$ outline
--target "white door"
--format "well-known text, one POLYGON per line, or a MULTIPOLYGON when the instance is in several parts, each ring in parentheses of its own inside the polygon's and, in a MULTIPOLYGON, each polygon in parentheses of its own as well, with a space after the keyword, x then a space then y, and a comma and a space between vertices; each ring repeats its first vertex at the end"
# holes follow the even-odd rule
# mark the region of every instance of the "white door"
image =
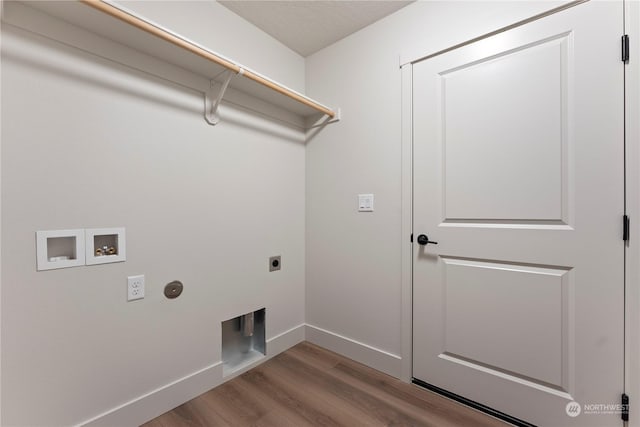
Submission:
POLYGON ((622 239, 622 217, 624 208, 623 151, 623 64, 619 55, 624 16, 622 1, 586 3, 414 64, 413 68, 414 196, 413 235, 423 234, 439 244, 414 245, 413 310, 413 376, 418 380, 539 426, 622 426, 619 408, 599 405, 619 405, 623 388, 624 245, 622 239), (567 414, 567 404, 574 401, 582 406, 579 416, 575 408, 567 414))

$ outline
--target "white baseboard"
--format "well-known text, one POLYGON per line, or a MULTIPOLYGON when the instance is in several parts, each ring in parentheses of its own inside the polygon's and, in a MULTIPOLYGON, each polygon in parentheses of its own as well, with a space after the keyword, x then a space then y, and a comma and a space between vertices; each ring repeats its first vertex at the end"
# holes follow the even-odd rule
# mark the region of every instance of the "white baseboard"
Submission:
POLYGON ((305 324, 301 324, 277 335, 267 340, 266 344, 267 346, 267 358, 270 358, 288 349, 305 340, 306 338, 305 332, 306 332, 305 324))
POLYGON ((223 378, 223 367, 222 362, 218 362, 154 390, 79 424, 81 426, 99 427, 126 426, 138 426, 225 382, 297 344, 305 339, 305 325, 302 324, 275 336, 267 340, 267 353, 266 357, 229 376, 223 378))
POLYGON ((306 340, 310 342, 337 353, 397 378, 400 378, 402 374, 402 358, 399 356, 340 335, 330 331, 314 326, 306 324, 306 340))
POLYGON ((267 340, 267 356, 224 378, 222 362, 218 362, 134 399, 84 422, 80 426, 100 427, 123 426, 138 426, 231 379, 277 355, 305 339, 320 346, 395 377, 399 378, 402 373, 402 357, 315 326, 302 324, 267 340))
POLYGON ((123 404, 80 424, 82 426, 100 427, 125 426, 138 426, 168 411, 222 383, 222 362, 218 362, 205 368, 159 388, 123 404))

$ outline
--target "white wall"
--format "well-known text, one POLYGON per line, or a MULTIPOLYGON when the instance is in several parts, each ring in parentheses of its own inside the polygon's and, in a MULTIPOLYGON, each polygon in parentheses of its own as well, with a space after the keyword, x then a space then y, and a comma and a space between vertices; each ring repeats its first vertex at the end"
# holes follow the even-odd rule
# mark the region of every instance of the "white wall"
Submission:
MULTIPOLYGON (((2 203, 0 198, 0 424, 2 419, 2 345, 1 333, 2 327, 2 292, 1 277, 2 273, 1 250, 2 233, 1 220, 1 209, 2 203)), ((5 0, 0 0, 0 22, 4 15, 5 0)), ((2 111, 1 100, 0 102, 0 160, 1 158, 1 136, 2 116, 1 109, 2 111)), ((0 60, 0 95, 2 92, 2 68, 1 57, 0 60)), ((0 29, 0 46, 2 46, 2 33, 0 29)), ((1 170, 0 172, 0 195, 1 193, 1 170)), ((0 164, 0 170, 1 168, 1 162, 0 164)))
POLYGON ((307 144, 307 186, 307 260, 306 269, 308 338, 320 340, 322 344, 397 376, 401 376, 403 357, 406 363, 410 353, 410 343, 401 339, 403 320, 401 276, 401 245, 408 243, 409 235, 401 236, 401 76, 398 57, 432 53, 558 6, 562 2, 443 2, 419 1, 307 58, 306 63, 306 94, 321 98, 329 105, 342 107, 343 120, 316 134, 307 144), (357 193, 375 193, 375 213, 357 213, 357 193))
MULTIPOLYGON (((301 131, 224 105, 222 122, 213 128, 204 122, 202 94, 3 24, 2 90, 2 244, 2 268, 2 426, 78 424, 124 404, 126 416, 96 420, 110 425, 133 425, 174 406, 221 381, 221 321, 266 306, 268 339, 304 324, 304 189, 305 172, 304 135, 301 131), (127 262, 39 272, 35 270, 35 234, 37 230, 126 226, 127 262), (164 401, 127 413, 127 401, 139 405, 146 394, 192 374, 201 375, 196 388, 175 386, 164 401), (146 299, 126 303, 126 276, 146 274, 146 299), (184 281, 184 294, 174 301, 161 295, 165 284, 175 279, 184 281), (267 258, 278 253, 283 257, 283 271, 269 274, 267 258)), ((213 2, 147 2, 131 5, 164 25, 232 57, 238 52, 245 63, 295 88, 304 87, 303 59, 213 2), (233 38, 225 31, 233 23, 233 38)), ((120 46, 110 45, 100 54, 143 57, 120 46)), ((271 354, 279 348, 280 337, 268 344, 271 354)), ((162 72, 161 62, 153 71, 162 72)), ((92 41, 88 33, 82 41, 92 41)))
MULTIPOLYGON (((46 43, 10 29, 28 48, 21 54, 2 58, 2 425, 63 425, 81 422, 215 364, 220 360, 220 320, 266 305, 269 338, 305 322, 305 195, 306 191, 306 317, 312 339, 399 377, 408 342, 401 340, 402 323, 400 247, 409 236, 401 236, 400 54, 436 51, 556 6, 550 2, 477 2, 418 2, 308 58, 304 60, 214 2, 125 2, 126 6, 291 87, 343 110, 344 120, 313 135, 306 147, 306 189, 305 184, 305 152, 300 131, 224 106, 223 113, 232 118, 213 128, 203 122, 201 95, 119 65, 46 43), (120 225, 127 227, 127 263, 35 273, 35 230, 120 225), (125 303, 125 276, 140 273, 147 275, 147 298, 135 303, 125 303), (185 281, 185 295, 171 302, 160 295, 163 285, 174 278, 185 281), (356 213, 356 194, 366 192, 376 193, 376 212, 369 214, 356 213), (276 275, 266 273, 266 256, 281 252, 285 269, 276 275)), ((220 380, 217 370, 201 386, 220 380)))
POLYGON ((293 89, 303 93, 305 88, 304 58, 255 26, 214 1, 141 1, 119 1, 118 3, 137 13, 211 49, 220 54, 288 86, 293 89))

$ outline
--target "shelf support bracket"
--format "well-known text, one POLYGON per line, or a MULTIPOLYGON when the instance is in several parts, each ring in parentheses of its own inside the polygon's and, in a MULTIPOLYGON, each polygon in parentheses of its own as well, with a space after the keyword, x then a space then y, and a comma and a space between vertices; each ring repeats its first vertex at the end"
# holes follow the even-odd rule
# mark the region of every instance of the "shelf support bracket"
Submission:
POLYGON ((214 89, 217 84, 215 80, 210 80, 210 87, 205 94, 205 120, 211 125, 215 125, 219 123, 220 119, 218 109, 229 84, 235 73, 230 70, 226 72, 226 76, 217 94, 214 93, 214 89))
POLYGON ((306 129, 307 130, 315 129, 316 128, 323 127, 329 124, 334 123, 341 121, 341 110, 339 107, 336 111, 336 114, 334 118, 327 116, 323 116, 321 120, 313 120, 312 118, 312 123, 308 123, 306 129))

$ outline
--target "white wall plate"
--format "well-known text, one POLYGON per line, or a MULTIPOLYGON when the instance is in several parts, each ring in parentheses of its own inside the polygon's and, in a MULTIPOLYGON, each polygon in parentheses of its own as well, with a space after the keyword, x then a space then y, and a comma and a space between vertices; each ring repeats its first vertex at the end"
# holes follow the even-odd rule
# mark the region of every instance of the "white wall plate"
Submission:
POLYGON ((98 228, 85 230, 86 265, 91 265, 118 262, 126 261, 126 249, 125 228, 120 227, 118 228, 98 228))
POLYGON ((374 210, 374 195, 372 194, 359 194, 358 197, 358 211, 361 212, 373 212, 374 210))
POLYGON ((80 229, 72 229, 70 230, 56 230, 36 231, 36 238, 37 271, 80 266, 85 264, 85 241, 84 230, 80 229))

